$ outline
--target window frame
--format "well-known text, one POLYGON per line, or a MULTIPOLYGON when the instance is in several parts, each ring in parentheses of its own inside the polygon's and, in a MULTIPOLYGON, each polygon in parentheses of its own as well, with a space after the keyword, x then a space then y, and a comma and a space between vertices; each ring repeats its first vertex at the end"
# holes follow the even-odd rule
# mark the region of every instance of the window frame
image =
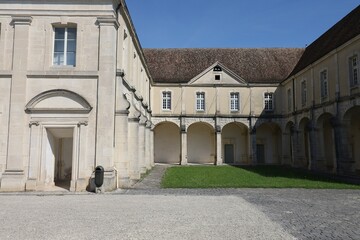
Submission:
POLYGON ((271 112, 274 111, 275 106, 274 105, 274 92, 264 92, 263 97, 264 110, 267 112, 271 112), (267 107, 270 105, 271 105, 271 108, 267 107))
POLYGON ((350 86, 351 88, 360 86, 359 85, 359 56, 357 53, 349 57, 349 76, 350 86), (354 59, 356 59, 356 64, 354 67, 354 59), (356 82, 355 79, 355 74, 356 76, 356 82), (355 73, 356 71, 356 75, 355 73))
POLYGON ((205 110, 206 105, 205 100, 205 92, 203 91, 197 91, 196 94, 195 108, 197 112, 204 112, 205 110))
POLYGON ((77 52, 78 32, 77 26, 76 24, 73 24, 69 25, 53 25, 53 41, 52 62, 52 66, 55 67, 76 67, 77 63, 77 52), (63 51, 62 52, 56 51, 56 41, 58 40, 62 40, 64 43, 63 51), (55 60, 55 54, 57 53, 63 53, 63 64, 58 64, 55 60), (63 39, 56 39, 56 30, 58 29, 64 29, 64 37, 63 39), (68 46, 69 40, 75 40, 75 46, 74 51, 69 51, 68 46), (68 36, 68 29, 75 29, 75 39, 69 39, 68 36), (74 63, 72 64, 67 64, 68 60, 68 54, 73 52, 74 56, 74 63))
POLYGON ((162 95, 161 101, 162 111, 171 111, 172 109, 172 92, 168 90, 164 90, 163 92, 162 90, 161 97, 162 95), (166 95, 168 96, 164 96, 164 94, 166 95), (164 107, 165 105, 165 109, 164 107))
POLYGON ((303 79, 301 82, 301 100, 302 106, 306 106, 307 102, 307 83, 306 79, 303 79))
POLYGON ((291 112, 292 110, 292 92, 291 88, 288 88, 287 91, 287 98, 288 112, 291 112))
POLYGON ((328 74, 328 70, 326 69, 324 69, 320 71, 320 91, 321 99, 323 100, 327 98, 328 98, 329 92, 329 85, 328 74), (322 77, 325 76, 325 78, 322 77))
POLYGON ((236 112, 240 111, 240 96, 239 92, 230 92, 230 100, 229 104, 230 112, 236 112), (234 96, 235 98, 232 97, 234 96))

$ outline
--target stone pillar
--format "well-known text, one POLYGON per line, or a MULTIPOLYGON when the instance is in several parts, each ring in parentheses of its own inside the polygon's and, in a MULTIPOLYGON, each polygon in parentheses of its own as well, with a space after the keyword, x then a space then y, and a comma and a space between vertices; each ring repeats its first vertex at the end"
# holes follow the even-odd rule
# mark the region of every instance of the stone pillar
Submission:
POLYGON ((317 149, 318 145, 318 133, 314 123, 310 122, 307 127, 307 128, 309 131, 309 136, 310 154, 310 165, 309 163, 310 169, 308 170, 320 170, 318 164, 319 166, 318 151, 317 149))
POLYGON ((251 156, 252 161, 252 165, 256 165, 257 163, 257 147, 256 132, 256 128, 254 127, 249 131, 250 135, 250 151, 249 156, 251 156))
POLYGON ((186 165, 188 164, 187 157, 187 130, 185 125, 181 125, 181 165, 186 165))
POLYGON ((129 165, 130 179, 132 183, 134 183, 140 179, 139 162, 139 152, 138 147, 139 140, 138 142, 139 132, 139 118, 129 118, 128 121, 128 144, 129 150, 128 148, 129 158, 129 165))
POLYGON ((217 125, 216 128, 216 165, 221 165, 223 164, 222 149, 222 141, 221 126, 217 125))
POLYGON ((128 117, 129 111, 125 110, 117 111, 115 121, 116 126, 115 137, 115 166, 117 170, 118 186, 124 188, 130 187, 129 169, 128 148, 128 117))
POLYGON ((148 121, 146 122, 145 135, 145 159, 146 169, 149 170, 150 170, 152 166, 151 163, 151 144, 150 146, 151 123, 152 122, 148 121))
POLYGON ((11 100, 10 104, 8 146, 6 166, 6 171, 2 174, 1 187, 2 191, 25 191, 25 182, 24 163, 27 159, 28 149, 26 138, 28 137, 25 122, 25 115, 24 110, 26 103, 26 91, 27 75, 29 44, 29 34, 32 17, 28 16, 14 16, 11 23, 14 27, 13 50, 11 92, 11 100))
POLYGON ((336 152, 336 169, 337 174, 346 175, 355 175, 355 161, 352 159, 350 159, 348 145, 349 144, 348 137, 347 125, 351 124, 344 121, 342 125, 337 119, 332 119, 332 124, 334 131, 335 146, 336 152))
POLYGON ((139 163, 139 166, 140 174, 142 174, 146 173, 145 147, 145 134, 146 118, 143 116, 140 117, 139 125, 139 129, 138 134, 139 134, 138 139, 139 163))
POLYGON ((154 125, 151 125, 150 130, 151 128, 150 133, 150 160, 151 166, 153 167, 155 166, 154 155, 154 125))
POLYGON ((30 131, 30 148, 29 159, 28 174, 28 178, 26 182, 26 191, 35 191, 37 186, 39 172, 38 172, 40 168, 40 156, 41 142, 40 144, 41 136, 41 128, 39 122, 31 122, 29 123, 30 131))
MULTIPOLYGON (((116 88, 117 38, 117 31, 119 24, 115 17, 103 17, 96 19, 99 26, 99 74, 97 94, 98 97, 97 102, 97 116, 96 139, 96 165, 100 165, 104 167, 105 171, 105 178, 115 178, 114 169, 114 148, 115 138, 114 134, 115 124, 115 110, 116 88)), ((104 185, 104 189, 115 188, 114 186, 109 187, 104 185)), ((104 179, 104 184, 107 182, 115 182, 104 179)))

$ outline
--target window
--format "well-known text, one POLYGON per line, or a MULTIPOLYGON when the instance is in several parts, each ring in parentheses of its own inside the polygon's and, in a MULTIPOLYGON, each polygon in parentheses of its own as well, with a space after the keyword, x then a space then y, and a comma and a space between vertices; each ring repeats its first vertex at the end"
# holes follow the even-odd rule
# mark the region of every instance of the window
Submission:
POLYGON ((205 93, 203 92, 197 92, 196 95, 196 110, 199 111, 205 111, 205 93))
POLYGON ((307 91, 306 80, 303 80, 301 83, 301 96, 302 106, 305 106, 307 101, 307 91))
POLYGON ((220 80, 221 79, 221 75, 217 74, 215 76, 215 80, 220 80))
POLYGON ((355 55, 349 59, 350 73, 349 71, 350 81, 350 86, 352 87, 357 86, 359 82, 358 77, 359 68, 358 57, 359 56, 355 55))
POLYGON ((322 98, 326 98, 328 95, 328 77, 327 70, 323 70, 325 71, 320 72, 321 91, 321 96, 322 98))
POLYGON ((290 112, 292 109, 292 102, 291 89, 288 89, 287 92, 287 96, 288 102, 287 100, 288 104, 288 111, 290 112))
POLYGON ((273 101, 273 93, 269 92, 265 93, 264 94, 264 105, 265 111, 273 111, 274 104, 273 101))
POLYGON ((165 91, 163 92, 162 93, 162 109, 165 110, 171 110, 171 92, 169 91, 165 91))
POLYGON ((66 65, 69 66, 75 66, 76 62, 76 28, 70 28, 65 27, 61 28, 54 28, 55 35, 54 42, 54 54, 53 65, 57 65, 62 66, 66 65))
POLYGON ((239 93, 230 93, 230 110, 233 111, 238 111, 239 109, 239 93))

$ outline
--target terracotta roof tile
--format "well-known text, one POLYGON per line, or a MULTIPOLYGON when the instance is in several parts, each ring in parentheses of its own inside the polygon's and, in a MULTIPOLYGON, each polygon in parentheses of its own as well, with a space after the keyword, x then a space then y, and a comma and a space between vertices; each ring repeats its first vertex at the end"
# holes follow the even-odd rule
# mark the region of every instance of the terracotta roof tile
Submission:
POLYGON ((145 57, 153 79, 155 83, 186 83, 213 64, 218 61, 250 83, 278 83, 285 79, 293 69, 303 53, 304 49, 292 48, 274 48, 244 49, 240 48, 226 49, 144 49, 145 57))
POLYGON ((310 45, 306 48, 304 53, 300 60, 290 75, 291 76, 299 72, 308 66, 321 58, 333 50, 339 47, 358 35, 360 34, 360 5, 356 8, 326 32, 322 35, 310 45))

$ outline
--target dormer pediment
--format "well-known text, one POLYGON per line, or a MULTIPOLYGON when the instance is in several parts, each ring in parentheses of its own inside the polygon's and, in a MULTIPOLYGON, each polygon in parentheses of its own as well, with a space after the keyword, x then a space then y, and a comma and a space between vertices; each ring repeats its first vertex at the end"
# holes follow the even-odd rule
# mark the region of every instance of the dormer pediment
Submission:
POLYGON ((219 62, 215 62, 215 63, 202 72, 191 80, 188 85, 194 85, 198 84, 205 85, 211 84, 209 85, 247 85, 247 82, 242 78, 229 69, 219 62))

